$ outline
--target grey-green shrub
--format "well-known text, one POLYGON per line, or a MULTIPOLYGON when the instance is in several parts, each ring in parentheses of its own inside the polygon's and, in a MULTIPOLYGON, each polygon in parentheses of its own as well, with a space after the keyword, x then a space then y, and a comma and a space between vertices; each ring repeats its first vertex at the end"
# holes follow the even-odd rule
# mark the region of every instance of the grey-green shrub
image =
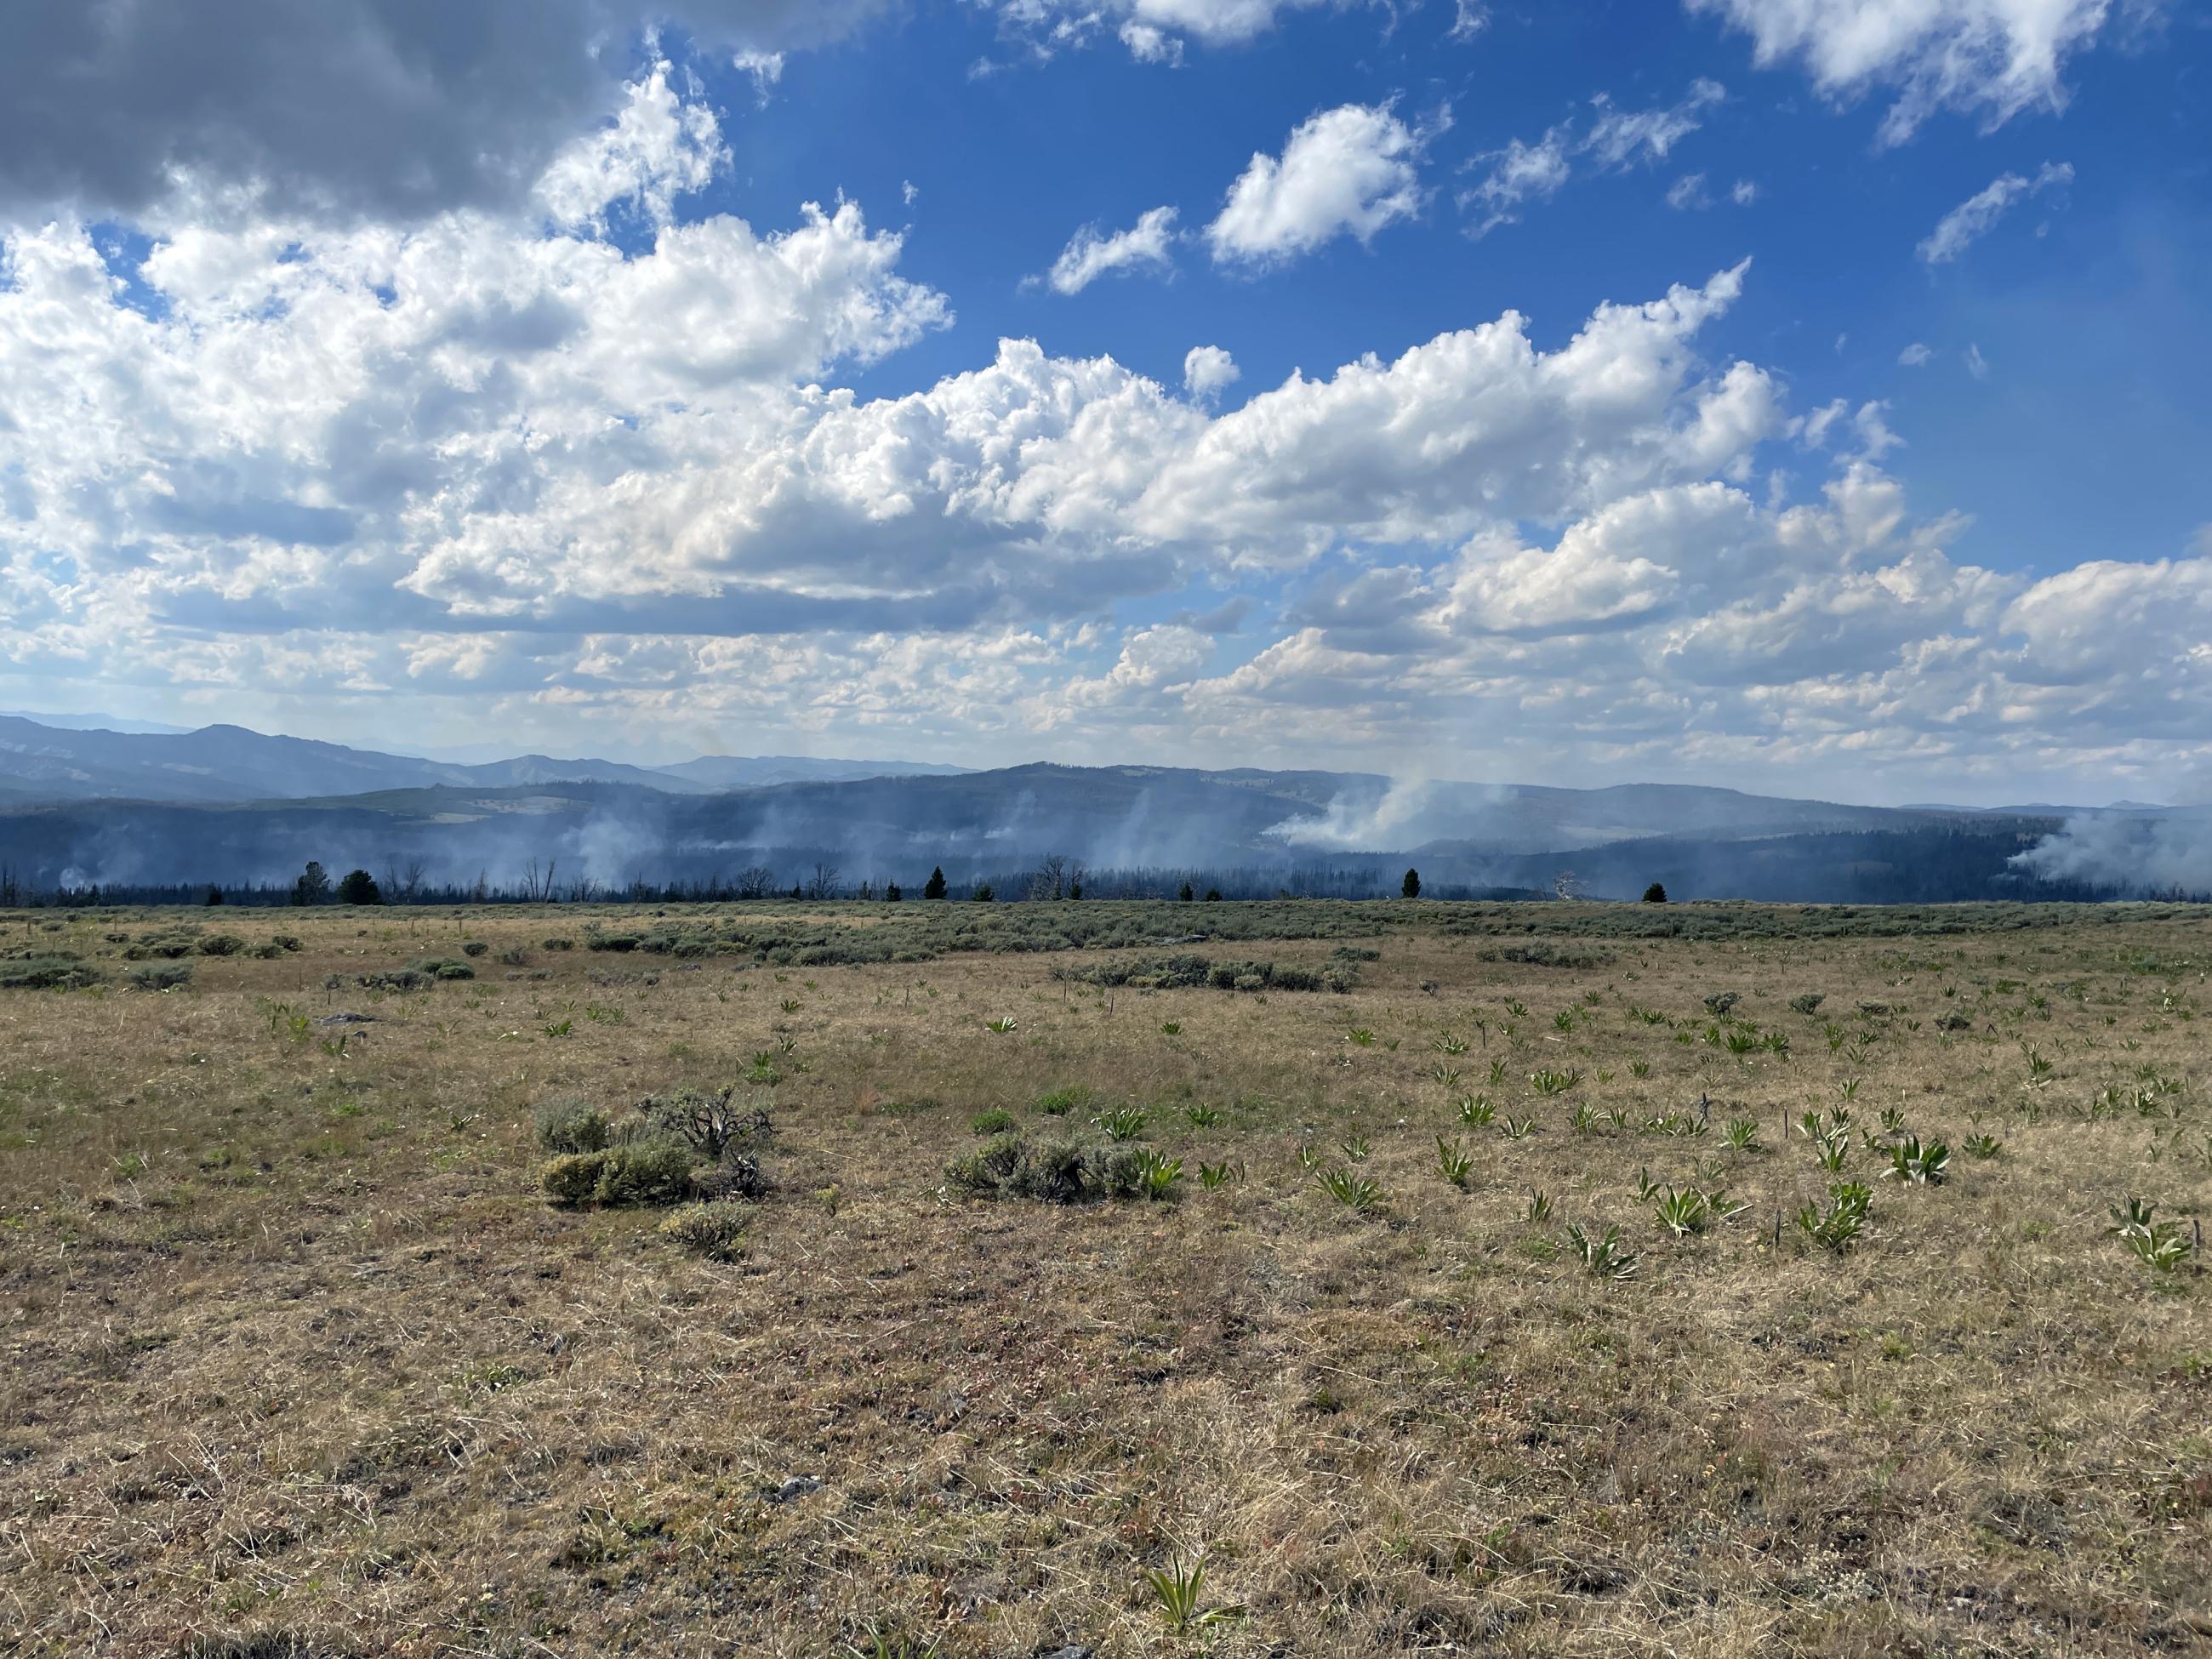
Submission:
POLYGON ((725 1199, 687 1205, 672 1212, 659 1224, 660 1234, 712 1261, 728 1261, 737 1258, 751 1212, 749 1206, 725 1199))
POLYGON ((540 1146, 550 1152, 580 1153, 601 1151, 610 1144, 609 1125, 605 1117, 598 1109, 580 1101, 564 1099, 546 1102, 538 1107, 535 1115, 535 1128, 540 1146))
POLYGON ((974 1151, 953 1158, 945 1168, 948 1182, 956 1189, 976 1194, 995 1193, 1016 1169, 1023 1148, 1020 1136, 1000 1133, 974 1151))
POLYGON ((0 962, 0 988, 59 989, 81 989, 101 982, 106 976, 100 969, 73 958, 58 957, 40 957, 0 962))
POLYGON ((548 1161, 541 1169, 541 1182, 549 1197, 557 1203, 579 1206, 594 1200, 611 1155, 602 1150, 558 1156, 548 1161))
POLYGON ((690 1195, 693 1151, 684 1141, 670 1139, 653 1139, 632 1143, 607 1151, 595 1198, 599 1203, 611 1206, 660 1205, 679 1202, 690 1195))

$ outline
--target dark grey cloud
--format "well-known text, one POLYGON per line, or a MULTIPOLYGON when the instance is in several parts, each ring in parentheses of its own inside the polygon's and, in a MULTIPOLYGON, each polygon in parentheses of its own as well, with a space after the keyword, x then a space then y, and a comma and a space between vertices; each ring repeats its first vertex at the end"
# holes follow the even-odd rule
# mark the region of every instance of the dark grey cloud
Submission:
POLYGON ((518 198, 560 144, 613 110, 644 31, 662 27, 715 52, 787 51, 831 40, 891 0, 10 0, 0 42, 0 210, 35 211, 64 205, 94 213, 131 213, 161 198, 179 169, 221 184, 262 183, 273 204, 294 211, 405 217, 518 198))

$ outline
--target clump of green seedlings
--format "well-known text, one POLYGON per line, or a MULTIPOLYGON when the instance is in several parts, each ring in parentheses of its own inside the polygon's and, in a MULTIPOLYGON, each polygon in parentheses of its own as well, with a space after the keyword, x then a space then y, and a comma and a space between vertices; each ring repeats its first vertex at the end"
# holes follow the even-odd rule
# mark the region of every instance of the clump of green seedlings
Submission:
POLYGON ((1382 1195, 1379 1184, 1371 1178, 1357 1173, 1349 1168, 1339 1167, 1316 1172, 1316 1182, 1323 1192, 1343 1206, 1362 1214, 1370 1213, 1381 1205, 1382 1195))
POLYGON ((1144 1575, 1144 1581, 1152 1592, 1165 1625, 1177 1634, 1184 1634, 1236 1617, 1237 1608, 1201 1609, 1206 1572, 1202 1560, 1186 1565, 1178 1558, 1164 1569, 1148 1570, 1144 1575))
POLYGON ((1474 1165, 1474 1158, 1455 1142, 1449 1142, 1440 1135, 1436 1138, 1438 1169, 1444 1179, 1455 1188, 1465 1190, 1469 1182, 1474 1165))
POLYGON ((1601 1235, 1593 1234, 1579 1223, 1569 1223, 1564 1231, 1567 1248, 1595 1278, 1613 1281, 1626 1280, 1639 1271, 1639 1256, 1620 1247, 1620 1228, 1608 1225, 1601 1235))
POLYGON ((1200 1162, 1198 1168, 1200 1183, 1204 1191, 1213 1192, 1245 1178, 1245 1169, 1242 1164, 1224 1160, 1218 1163, 1200 1162))
POLYGON ((1656 1195, 1654 1210, 1661 1224, 1677 1239, 1705 1231, 1711 1224, 1734 1221, 1747 1206, 1723 1192, 1688 1188, 1678 1190, 1670 1185, 1656 1195))
POLYGON ((1461 1097, 1456 1103, 1456 1109, 1461 1121, 1470 1127, 1488 1127, 1496 1118, 1496 1108, 1484 1095, 1472 1094, 1461 1097))
POLYGON ((1561 1069, 1545 1067, 1531 1073, 1529 1079, 1532 1087, 1540 1095, 1550 1096, 1567 1092, 1577 1087, 1583 1079, 1579 1068, 1561 1069))
POLYGON ((1871 1189, 1862 1182, 1832 1182, 1826 1207, 1809 1200, 1801 1206, 1795 1218, 1796 1226, 1811 1242, 1837 1255, 1845 1254, 1857 1242, 1866 1226, 1871 1206, 1871 1189))
POLYGON ((1143 1135, 1149 1120, 1149 1114, 1142 1108, 1132 1105, 1115 1109, 1097 1115, 1092 1121, 1111 1141, 1124 1142, 1136 1139, 1143 1135))
POLYGON ((1763 1150, 1759 1139, 1759 1126, 1756 1119, 1747 1117, 1736 1117, 1730 1120, 1723 1130, 1723 1143, 1731 1150, 1746 1152, 1754 1152, 1763 1150))
POLYGON ((1089 1089, 1078 1085, 1056 1090, 1041 1096, 1035 1103, 1034 1109, 1042 1115, 1063 1116, 1090 1103, 1093 1096, 1089 1089))
POLYGON ((2132 1195, 2111 1209, 2112 1223, 2108 1231, 2125 1245, 2144 1266, 2159 1272, 2174 1272, 2193 1252, 2191 1231, 2177 1218, 2156 1219, 2154 1203, 2132 1195))
POLYGON ((1940 1185, 1947 1179, 1951 1152, 1948 1145, 1937 1139, 1923 1142, 1918 1136, 1907 1136, 1893 1144, 1889 1150, 1891 1165, 1884 1176, 1913 1184, 1940 1185))

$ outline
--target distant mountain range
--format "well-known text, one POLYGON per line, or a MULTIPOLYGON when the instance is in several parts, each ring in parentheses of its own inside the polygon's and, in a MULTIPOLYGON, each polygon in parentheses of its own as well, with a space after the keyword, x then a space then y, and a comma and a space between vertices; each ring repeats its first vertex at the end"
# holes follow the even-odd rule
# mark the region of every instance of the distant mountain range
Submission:
POLYGON ((1566 870, 1592 897, 1633 897, 1657 880, 1674 896, 1880 902, 2212 892, 2212 809, 1869 807, 1694 786, 1632 783, 1596 789, 1409 781, 1348 772, 1033 764, 981 771, 895 762, 710 756, 666 768, 529 756, 474 765, 404 757, 223 726, 172 733, 67 730, 0 716, 0 893, 98 888, 109 892, 285 886, 311 858, 334 872, 357 866, 416 892, 514 890, 533 868, 573 897, 612 890, 720 894, 749 879, 753 888, 918 886, 936 866, 962 890, 985 883, 1011 897, 1050 859, 1088 867, 1095 893, 1171 891, 1185 879, 1230 894, 1394 892, 1410 863, 1431 891, 1553 892, 1566 870))
POLYGON ((483 764, 461 764, 357 749, 219 725, 191 731, 123 731, 60 726, 19 716, 0 716, 0 797, 21 804, 100 799, 217 803, 321 798, 388 790, 442 787, 495 788, 578 782, 619 783, 674 793, 703 793, 797 781, 957 773, 958 768, 915 763, 828 760, 787 757, 705 757, 663 769, 596 759, 563 760, 532 754, 483 764))

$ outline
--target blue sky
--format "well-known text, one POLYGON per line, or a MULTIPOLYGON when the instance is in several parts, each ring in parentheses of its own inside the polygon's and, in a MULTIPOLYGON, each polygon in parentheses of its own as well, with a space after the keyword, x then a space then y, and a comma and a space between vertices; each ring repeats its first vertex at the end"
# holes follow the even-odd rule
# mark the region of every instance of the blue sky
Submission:
POLYGON ((0 703, 189 723, 216 719, 398 749, 526 748, 666 759, 702 750, 1327 765, 1579 783, 1669 777, 1874 799, 2212 795, 2212 325, 2200 298, 2212 269, 2212 36, 2201 8, 2128 0, 1704 0, 1546 7, 1279 0, 690 0, 664 7, 579 0, 398 23, 359 0, 289 32, 257 0, 103 43, 76 7, 39 0, 0 124, 0 703))

